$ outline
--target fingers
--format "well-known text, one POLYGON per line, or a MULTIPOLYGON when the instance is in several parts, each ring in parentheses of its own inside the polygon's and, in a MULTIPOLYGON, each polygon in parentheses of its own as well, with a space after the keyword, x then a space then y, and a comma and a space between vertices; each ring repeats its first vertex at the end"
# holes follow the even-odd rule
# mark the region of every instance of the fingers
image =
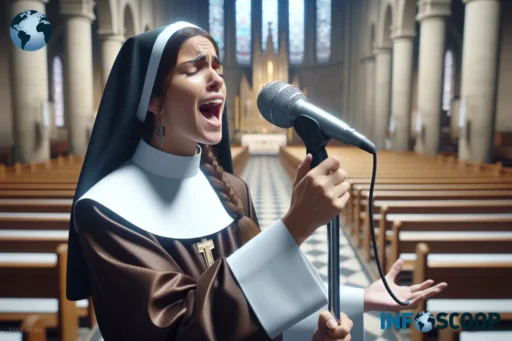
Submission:
POLYGON ((347 192, 350 187, 350 183, 345 181, 346 182, 342 182, 334 187, 332 190, 332 198, 336 198, 335 199, 342 197, 347 192))
POLYGON ((329 157, 323 161, 316 167, 314 169, 312 172, 315 172, 315 175, 328 175, 335 171, 339 168, 341 164, 339 159, 336 157, 329 157))
POLYGON ((386 278, 389 282, 390 281, 394 282, 396 277, 401 271, 404 264, 404 262, 402 259, 398 259, 393 265, 392 267, 386 276, 386 278))
POLYGON ((328 311, 324 310, 320 312, 318 322, 318 328, 323 330, 331 328, 335 328, 338 324, 331 313, 328 311))
POLYGON ((431 288, 415 293, 416 297, 410 302, 409 307, 413 309, 417 307, 418 304, 425 300, 434 296, 443 290, 447 285, 447 284, 443 282, 431 288))
POLYGON ((340 317, 340 321, 335 328, 327 328, 326 332, 326 336, 325 340, 344 340, 342 341, 350 340, 350 332, 353 326, 353 322, 349 319, 347 315, 341 312, 340 317))
POLYGON ((335 203, 336 207, 339 211, 342 211, 348 201, 350 197, 350 193, 349 192, 345 192, 342 196, 337 199, 336 199, 335 203))
POLYGON ((344 170, 340 168, 337 169, 330 174, 326 176, 327 178, 326 183, 333 186, 336 186, 344 182, 348 176, 347 172, 344 170))
POLYGON ((434 281, 429 279, 429 280, 424 281, 423 283, 412 285, 410 288, 411 292, 415 293, 416 292, 420 290, 423 290, 429 287, 433 284, 434 281))
POLYGON ((312 155, 308 153, 302 162, 299 166, 297 170, 296 175, 294 182, 294 186, 309 172, 311 163, 312 161, 312 155))
POLYGON ((326 335, 324 336, 323 341, 352 341, 351 336, 349 333, 348 335, 342 338, 334 338, 336 339, 329 337, 331 336, 326 335))

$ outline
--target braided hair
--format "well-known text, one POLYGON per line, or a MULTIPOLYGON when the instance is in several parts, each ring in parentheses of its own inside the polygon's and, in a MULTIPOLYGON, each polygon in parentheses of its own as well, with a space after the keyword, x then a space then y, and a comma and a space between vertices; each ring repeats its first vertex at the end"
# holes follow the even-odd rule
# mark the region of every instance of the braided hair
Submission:
POLYGON ((201 169, 216 192, 226 210, 233 215, 237 217, 238 223, 238 233, 240 242, 242 245, 258 234, 260 230, 257 224, 250 218, 245 215, 243 205, 236 192, 228 180, 224 176, 224 171, 222 167, 218 162, 216 157, 210 145, 201 145, 202 150, 201 161, 201 169))

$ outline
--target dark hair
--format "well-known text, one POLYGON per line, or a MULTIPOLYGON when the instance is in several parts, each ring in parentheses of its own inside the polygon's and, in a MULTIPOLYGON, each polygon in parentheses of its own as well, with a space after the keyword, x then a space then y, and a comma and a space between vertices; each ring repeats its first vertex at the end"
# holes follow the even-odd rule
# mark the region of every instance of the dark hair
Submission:
MULTIPOLYGON (((228 180, 224 176, 225 173, 210 145, 200 144, 202 150, 201 161, 201 169, 216 192, 226 210, 238 219, 238 236, 241 244, 245 243, 260 232, 258 225, 250 218, 244 215, 240 216, 244 211, 243 205, 236 192, 228 180)), ((197 36, 203 36, 211 41, 218 56, 219 48, 213 37, 203 30, 195 28, 185 28, 175 33, 168 41, 164 49, 152 92, 152 96, 163 96, 165 92, 177 62, 178 53, 183 43, 190 38, 197 36)), ((147 142, 155 132, 155 117, 153 113, 148 112, 143 126, 143 137, 147 142)))

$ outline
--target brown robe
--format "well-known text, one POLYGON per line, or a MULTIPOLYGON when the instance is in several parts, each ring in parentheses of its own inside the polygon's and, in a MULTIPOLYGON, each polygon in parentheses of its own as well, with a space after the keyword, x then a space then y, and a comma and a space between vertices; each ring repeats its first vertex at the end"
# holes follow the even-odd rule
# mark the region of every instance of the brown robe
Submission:
MULTIPOLYGON (((105 341, 138 340, 158 341, 163 340, 187 341, 192 340, 217 340, 221 341, 238 340, 270 340, 250 306, 229 267, 226 258, 241 246, 236 220, 223 230, 206 237, 214 242, 213 256, 216 262, 208 268, 203 256, 195 245, 201 238, 180 240, 160 237, 138 228, 107 208, 87 198, 77 203, 75 213, 80 235, 80 239, 88 269, 91 292, 99 328, 105 341)), ((247 184, 238 177, 225 173, 244 206, 245 215, 258 222, 247 184)), ((274 340, 282 340, 282 334, 274 340)))

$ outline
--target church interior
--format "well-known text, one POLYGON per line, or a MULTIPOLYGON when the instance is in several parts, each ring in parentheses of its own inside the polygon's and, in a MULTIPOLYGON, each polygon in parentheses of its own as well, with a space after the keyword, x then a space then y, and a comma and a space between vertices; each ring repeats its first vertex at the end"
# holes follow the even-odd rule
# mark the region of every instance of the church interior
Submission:
MULTIPOLYGON (((397 281, 408 285, 430 279, 447 282, 449 287, 411 311, 415 315, 425 310, 435 315, 459 313, 454 323, 462 327, 420 331, 414 322, 402 329, 383 327, 380 312, 365 312, 365 341, 463 341, 512 339, 512 74, 512 20, 512 2, 503 0, 65 0, 1 0, 0 19, 4 24, 0 34, 0 103, 0 340, 102 341, 91 300, 69 302, 65 296, 67 241, 72 199, 102 94, 112 66, 123 43, 132 36, 184 19, 206 29, 217 41, 225 74, 227 111, 235 174, 248 183, 262 230, 288 211, 294 175, 307 150, 294 128, 279 128, 262 117, 257 105, 258 92, 268 83, 279 80, 294 85, 313 103, 370 139, 377 148, 376 184, 371 192, 373 158, 357 147, 331 139, 325 147, 329 156, 338 156, 351 184, 349 201, 340 215, 340 283, 365 288, 380 278, 376 263, 377 257, 385 273, 399 257, 406 262, 397 281), (29 53, 14 45, 8 32, 13 17, 27 9, 44 13, 52 25, 51 38, 45 47, 29 53), (477 312, 500 314, 500 322, 490 331, 471 322, 477 312)), ((328 281, 328 226, 320 227, 301 247, 324 281, 328 281)))

